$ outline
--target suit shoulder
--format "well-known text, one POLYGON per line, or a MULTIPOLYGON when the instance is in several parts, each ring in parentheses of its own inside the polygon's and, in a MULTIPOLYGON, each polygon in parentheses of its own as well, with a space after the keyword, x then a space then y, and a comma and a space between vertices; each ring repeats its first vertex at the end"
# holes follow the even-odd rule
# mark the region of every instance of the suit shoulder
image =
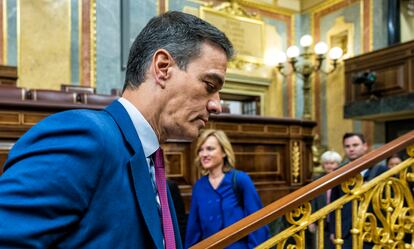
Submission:
POLYGON ((78 110, 71 110, 58 113, 49 116, 40 122, 38 123, 41 124, 44 122, 61 122, 63 121, 69 124, 85 126, 92 124, 97 125, 95 126, 100 126, 106 123, 102 123, 103 119, 108 121, 113 120, 107 112, 100 110, 94 110, 80 109, 78 110))
POLYGON ((49 116, 37 124, 32 128, 33 130, 40 131, 44 130, 48 132, 52 132, 56 130, 66 130, 64 129, 72 130, 85 131, 89 130, 93 133, 100 132, 105 132, 109 129, 117 128, 116 124, 107 112, 101 111, 81 109, 79 110, 74 110, 66 111, 54 114, 49 116))
POLYGON ((15 149, 25 150, 25 147, 30 146, 34 148, 37 146, 52 146, 56 145, 69 147, 73 144, 80 148, 89 148, 91 151, 97 148, 104 149, 110 146, 108 142, 110 138, 111 140, 110 133, 116 133, 117 126, 110 116, 105 112, 101 111, 85 110, 71 110, 51 115, 41 121, 30 129, 18 140, 14 146, 15 149))
POLYGON ((382 164, 379 164, 375 166, 374 167, 376 175, 378 175, 388 170, 388 167, 386 165, 382 164))

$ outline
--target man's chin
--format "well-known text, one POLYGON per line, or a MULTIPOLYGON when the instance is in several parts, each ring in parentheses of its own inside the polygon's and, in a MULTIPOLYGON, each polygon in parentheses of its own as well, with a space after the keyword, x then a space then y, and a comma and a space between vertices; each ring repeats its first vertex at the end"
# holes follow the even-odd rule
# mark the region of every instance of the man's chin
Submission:
POLYGON ((196 128, 192 128, 194 127, 190 128, 183 128, 181 133, 179 135, 171 137, 171 139, 175 139, 190 140, 196 139, 199 135, 201 130, 196 128))
POLYGON ((189 127, 186 129, 185 130, 186 135, 188 139, 193 139, 197 138, 200 134, 202 129, 206 128, 205 127, 205 125, 204 120, 201 125, 198 123, 189 127))
POLYGON ((199 135, 201 131, 201 129, 195 129, 192 131, 188 132, 187 137, 189 139, 196 139, 199 135))

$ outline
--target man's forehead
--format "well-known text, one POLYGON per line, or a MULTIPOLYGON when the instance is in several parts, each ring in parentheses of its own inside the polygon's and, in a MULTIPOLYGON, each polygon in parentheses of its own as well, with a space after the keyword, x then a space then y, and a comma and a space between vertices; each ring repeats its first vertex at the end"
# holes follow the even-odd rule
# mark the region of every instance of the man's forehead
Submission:
POLYGON ((363 144, 363 143, 360 137, 356 136, 353 136, 349 137, 344 140, 344 144, 354 143, 358 143, 363 144))

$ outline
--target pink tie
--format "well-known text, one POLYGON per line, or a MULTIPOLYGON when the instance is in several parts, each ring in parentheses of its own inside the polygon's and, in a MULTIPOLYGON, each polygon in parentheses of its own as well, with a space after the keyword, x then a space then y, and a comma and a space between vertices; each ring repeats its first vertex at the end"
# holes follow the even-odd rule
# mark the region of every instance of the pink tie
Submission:
POLYGON ((155 173, 156 183, 160 200, 162 217, 162 221, 165 243, 166 249, 176 249, 174 231, 168 202, 166 187, 166 180, 165 175, 164 160, 162 148, 158 148, 155 153, 155 173))
POLYGON ((329 189, 327 191, 327 203, 328 205, 331 201, 331 191, 333 190, 329 189))
MULTIPOLYGON (((326 193, 326 204, 330 204, 331 200, 331 195, 332 189, 328 189, 326 193)), ((327 222, 330 222, 330 218, 331 220, 330 215, 332 214, 328 214, 327 218, 327 222)))

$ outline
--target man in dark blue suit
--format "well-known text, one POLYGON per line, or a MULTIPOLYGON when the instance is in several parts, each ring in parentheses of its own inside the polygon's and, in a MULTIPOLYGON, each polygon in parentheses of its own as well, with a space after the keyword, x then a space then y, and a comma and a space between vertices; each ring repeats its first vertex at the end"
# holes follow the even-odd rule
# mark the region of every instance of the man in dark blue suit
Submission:
MULTIPOLYGON (((361 157, 366 154, 368 150, 368 146, 366 141, 364 135, 360 133, 345 133, 343 137, 343 145, 345 152, 346 156, 346 160, 341 163, 340 167, 344 166, 351 161, 355 160, 361 157)), ((352 249, 352 236, 351 232, 352 226, 352 202, 347 202, 342 208, 341 212, 342 238, 344 242, 342 246, 343 249, 352 249)), ((369 181, 387 170, 386 165, 376 165, 361 172, 364 181, 369 181)), ((332 189, 331 198, 331 202, 336 200, 345 195, 340 185, 333 187, 332 189)), ((330 231, 335 232, 335 224, 333 221, 330 225, 330 231)), ((363 248, 370 248, 372 247, 369 243, 365 243, 363 248)), ((331 238, 334 239, 334 234, 331 234, 331 238)), ((335 212, 333 218, 335 221, 335 212)))
POLYGON ((194 16, 178 12, 169 12, 150 20, 133 43, 129 57, 122 97, 102 111, 81 110, 69 111, 50 116, 33 127, 14 145, 4 166, 5 172, 0 178, 0 248, 159 248, 165 248, 168 241, 175 237, 175 245, 168 248, 182 248, 173 202, 168 192, 168 200, 173 228, 172 236, 166 236, 163 231, 160 206, 161 195, 157 189, 158 182, 153 173, 154 169, 152 155, 167 139, 191 139, 196 137, 207 121, 210 113, 219 113, 221 109, 218 91, 222 88, 228 60, 232 57, 233 47, 225 35, 213 26, 194 16))

